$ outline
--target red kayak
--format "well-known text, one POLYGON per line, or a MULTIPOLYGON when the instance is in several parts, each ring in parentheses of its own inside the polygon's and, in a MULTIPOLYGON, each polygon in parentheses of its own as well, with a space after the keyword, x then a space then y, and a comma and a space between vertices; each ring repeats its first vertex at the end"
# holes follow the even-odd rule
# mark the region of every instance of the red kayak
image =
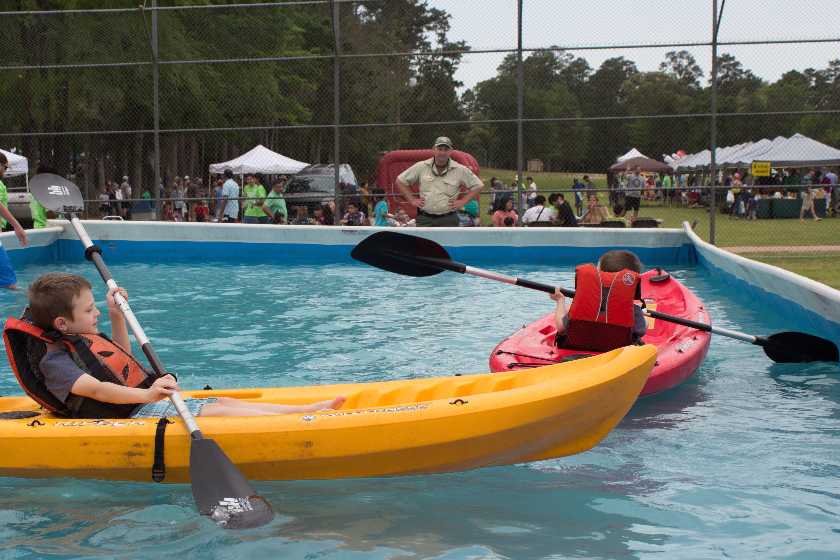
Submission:
MULTIPOLYGON (((710 333, 658 319, 648 318, 648 330, 642 341, 656 346, 658 351, 656 364, 640 395, 654 394, 676 386, 692 375, 703 361, 708 350, 711 338, 710 333)), ((594 353, 584 351, 559 348, 555 345, 555 321, 553 312, 524 327, 497 345, 491 354, 489 363, 492 372, 500 372, 539 366, 565 361, 594 353)), ((710 318, 702 303, 689 289, 660 269, 645 272, 641 277, 641 293, 648 309, 707 324, 710 318)))

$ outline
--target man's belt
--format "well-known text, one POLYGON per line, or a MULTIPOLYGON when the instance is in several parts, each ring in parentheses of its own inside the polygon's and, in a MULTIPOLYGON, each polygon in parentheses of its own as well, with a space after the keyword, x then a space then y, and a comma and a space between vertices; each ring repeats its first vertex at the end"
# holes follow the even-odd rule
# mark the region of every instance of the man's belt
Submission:
POLYGON ((421 209, 417 209, 417 214, 433 218, 438 218, 447 216, 457 213, 454 211, 452 211, 441 214, 436 214, 427 212, 421 209))

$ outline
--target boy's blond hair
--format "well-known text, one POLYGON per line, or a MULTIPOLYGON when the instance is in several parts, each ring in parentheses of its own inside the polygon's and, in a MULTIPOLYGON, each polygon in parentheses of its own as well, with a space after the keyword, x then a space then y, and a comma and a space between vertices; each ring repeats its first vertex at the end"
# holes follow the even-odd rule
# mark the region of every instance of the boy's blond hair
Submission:
POLYGON ((79 297, 84 289, 91 289, 91 283, 81 276, 65 273, 47 273, 36 279, 30 286, 28 292, 30 314, 33 324, 43 329, 48 330, 54 329, 54 320, 58 317, 63 317, 73 321, 73 301, 75 297, 79 297))
POLYGON ((603 254, 599 260, 598 267, 602 272, 616 272, 627 269, 641 274, 641 263, 637 255, 629 251, 623 250, 612 250, 603 254))

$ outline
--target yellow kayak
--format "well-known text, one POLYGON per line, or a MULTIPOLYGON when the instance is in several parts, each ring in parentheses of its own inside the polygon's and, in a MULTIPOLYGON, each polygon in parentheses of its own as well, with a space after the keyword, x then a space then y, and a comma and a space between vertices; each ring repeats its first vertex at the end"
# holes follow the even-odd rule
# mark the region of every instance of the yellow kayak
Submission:
MULTIPOLYGON (((216 390, 185 392, 183 396, 226 396, 260 402, 304 404, 344 395, 348 400, 340 409, 311 413, 249 417, 201 417, 197 419, 204 435, 215 440, 247 478, 264 480, 321 479, 437 473, 561 457, 585 451, 597 444, 623 418, 638 396, 657 359, 654 345, 624 348, 584 359, 517 372, 414 379, 371 383, 263 389, 216 390)), ((14 411, 38 411, 38 405, 26 397, 0 397, 0 476, 93 478, 98 479, 149 481, 154 460, 156 419, 91 420, 61 418, 46 414, 10 420, 14 411)), ((177 417, 163 436, 167 483, 189 481, 189 436, 177 417)))

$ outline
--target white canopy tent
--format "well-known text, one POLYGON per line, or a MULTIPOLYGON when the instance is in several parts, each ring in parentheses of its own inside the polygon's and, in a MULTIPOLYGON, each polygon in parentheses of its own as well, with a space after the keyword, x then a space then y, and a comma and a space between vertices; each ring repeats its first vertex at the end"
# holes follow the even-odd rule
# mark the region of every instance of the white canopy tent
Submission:
MULTIPOLYGON (((772 140, 762 139, 756 142, 749 142, 732 146, 716 148, 716 165, 722 168, 750 165, 754 161, 768 161, 775 167, 840 165, 840 150, 797 133, 789 138, 779 136, 772 140)), ((711 162, 711 150, 704 150, 670 162, 670 165, 676 170, 684 171, 709 167, 711 162)))
POLYGON ((295 174, 310 164, 295 160, 273 151, 262 145, 257 145, 256 147, 238 157, 226 162, 209 164, 210 173, 222 173, 228 168, 236 175, 243 175, 249 173, 262 173, 271 175, 282 174, 295 174))
POLYGON ((26 157, 0 149, 0 150, 7 158, 9 165, 8 169, 6 171, 5 176, 8 177, 22 175, 28 175, 29 166, 28 165, 28 160, 26 157))
POLYGON ((629 151, 623 155, 616 158, 616 162, 621 162, 630 159, 639 157, 648 158, 634 147, 629 151))
POLYGON ((811 166, 840 165, 840 150, 800 134, 795 134, 789 138, 774 143, 770 149, 754 159, 764 161, 770 161, 772 165, 781 167, 788 166, 811 166))
POLYGON ((747 164, 767 151, 773 145, 773 141, 765 138, 755 142, 749 142, 742 145, 742 147, 730 153, 722 162, 725 165, 734 165, 747 164))

